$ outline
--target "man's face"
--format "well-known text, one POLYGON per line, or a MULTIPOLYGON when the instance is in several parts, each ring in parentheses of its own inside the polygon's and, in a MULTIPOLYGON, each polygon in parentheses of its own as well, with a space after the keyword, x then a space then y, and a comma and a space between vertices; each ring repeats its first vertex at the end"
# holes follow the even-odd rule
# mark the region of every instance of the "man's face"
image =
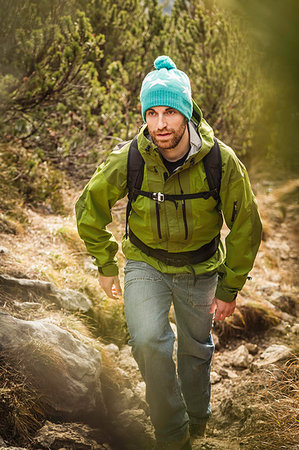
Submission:
POLYGON ((187 124, 187 119, 178 111, 172 108, 163 106, 156 106, 158 107, 153 107, 147 110, 145 116, 150 136, 157 147, 164 150, 175 148, 181 140, 185 132, 187 124))

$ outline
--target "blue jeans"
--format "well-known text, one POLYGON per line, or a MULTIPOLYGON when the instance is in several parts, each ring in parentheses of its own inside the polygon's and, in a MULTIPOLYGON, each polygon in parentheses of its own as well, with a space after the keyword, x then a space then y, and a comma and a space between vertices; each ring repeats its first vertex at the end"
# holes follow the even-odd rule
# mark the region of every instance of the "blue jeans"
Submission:
POLYGON ((185 434, 189 423, 205 423, 210 415, 210 368, 214 347, 210 331, 212 326, 213 316, 209 311, 215 294, 217 279, 217 273, 208 273, 196 276, 196 284, 192 274, 164 274, 144 262, 128 260, 125 269, 125 289, 124 294, 126 318, 129 330, 133 356, 136 360, 146 385, 146 398, 150 408, 150 414, 157 440, 166 441, 180 440, 185 434), (168 320, 169 311, 172 301, 174 306, 178 336, 178 350, 177 354, 178 376, 173 358, 174 334, 168 320))

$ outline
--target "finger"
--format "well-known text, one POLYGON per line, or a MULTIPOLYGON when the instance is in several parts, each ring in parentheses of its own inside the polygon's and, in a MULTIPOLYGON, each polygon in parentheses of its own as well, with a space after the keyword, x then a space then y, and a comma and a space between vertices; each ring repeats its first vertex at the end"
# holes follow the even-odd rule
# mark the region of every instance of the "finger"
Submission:
POLYGON ((113 286, 112 289, 112 294, 111 298, 116 299, 120 298, 119 297, 119 295, 115 286, 113 286))
POLYGON ((217 304, 215 298, 214 298, 210 309, 210 313, 213 314, 214 314, 215 310, 216 312, 217 304))
POLYGON ((215 321, 225 320, 223 319, 225 318, 222 313, 218 312, 217 314, 217 310, 214 318, 214 322, 215 321))

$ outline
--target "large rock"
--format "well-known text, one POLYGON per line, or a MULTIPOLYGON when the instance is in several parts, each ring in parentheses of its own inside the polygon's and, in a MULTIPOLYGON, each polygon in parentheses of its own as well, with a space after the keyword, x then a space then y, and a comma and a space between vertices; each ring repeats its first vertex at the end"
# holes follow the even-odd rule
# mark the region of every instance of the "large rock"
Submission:
POLYGON ((273 364, 279 361, 289 358, 292 354, 291 349, 284 345, 280 345, 274 344, 270 346, 261 354, 260 358, 261 358, 257 363, 258 366, 265 366, 271 364, 273 364))
POLYGON ((232 354, 232 364, 234 367, 241 368, 245 369, 245 368, 249 367, 250 363, 252 362, 253 358, 249 353, 248 348, 244 345, 240 345, 232 354))
POLYGON ((69 289, 59 289, 52 283, 40 280, 22 279, 15 278, 5 275, 0 275, 0 289, 18 296, 25 300, 36 297, 41 297, 47 301, 53 303, 60 308, 62 308, 71 311, 76 311, 87 312, 92 306, 91 301, 83 294, 77 291, 69 289))
POLYGON ((70 417, 85 417, 89 414, 104 412, 100 380, 101 368, 101 355, 97 350, 83 343, 61 328, 44 320, 28 321, 17 319, 6 313, 0 311, 0 349, 10 357, 14 356, 28 374, 33 384, 41 395, 46 401, 55 414, 66 414, 70 417))
POLYGON ((59 449, 64 448, 86 450, 107 450, 111 449, 110 445, 105 440, 104 433, 97 429, 91 429, 88 425, 79 423, 68 423, 56 424, 46 421, 43 427, 39 430, 34 439, 34 443, 38 449, 59 449))

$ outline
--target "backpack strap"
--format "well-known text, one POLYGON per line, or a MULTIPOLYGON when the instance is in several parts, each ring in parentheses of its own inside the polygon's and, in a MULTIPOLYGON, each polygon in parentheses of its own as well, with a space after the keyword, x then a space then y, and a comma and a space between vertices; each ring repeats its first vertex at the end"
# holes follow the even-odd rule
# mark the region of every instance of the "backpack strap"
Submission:
POLYGON ((132 201, 135 201, 138 195, 139 194, 135 191, 141 188, 143 178, 144 170, 144 160, 141 155, 138 149, 137 136, 135 136, 131 142, 128 153, 127 166, 127 175, 128 197, 128 201, 126 211, 126 223, 125 234, 127 240, 128 234, 128 221, 132 206, 132 201))
POLYGON ((203 161, 207 179, 210 191, 212 195, 215 200, 219 200, 219 196, 221 183, 222 173, 222 163, 220 149, 218 142, 216 138, 214 138, 214 145, 211 149, 209 153, 204 157, 203 161))

